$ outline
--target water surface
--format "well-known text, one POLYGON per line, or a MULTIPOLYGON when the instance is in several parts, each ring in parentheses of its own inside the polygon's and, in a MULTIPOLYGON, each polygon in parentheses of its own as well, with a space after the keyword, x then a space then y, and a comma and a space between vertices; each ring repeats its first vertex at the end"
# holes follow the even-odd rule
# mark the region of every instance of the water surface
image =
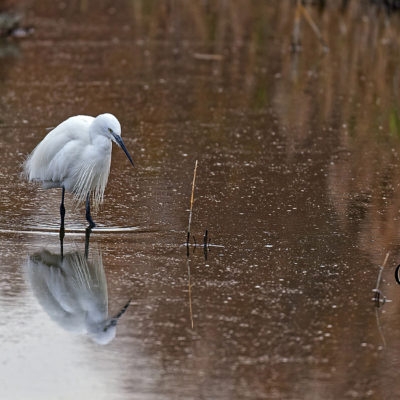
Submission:
MULTIPOLYGON (((0 313, 0 397, 6 399, 276 399, 399 398, 399 288, 393 274, 400 261, 399 234, 400 184, 399 16, 388 16, 376 7, 354 4, 308 9, 324 35, 329 51, 323 48, 305 20, 301 21, 298 51, 293 52, 292 35, 296 12, 292 2, 186 2, 120 1, 117 6, 107 2, 43 2, 19 2, 25 14, 25 24, 35 26, 34 34, 23 40, 8 40, 0 45, 0 89, 0 313), (130 306, 118 322, 115 339, 102 347, 83 333, 71 332, 55 321, 37 297, 26 272, 27 259, 44 250, 59 255, 59 190, 43 191, 20 178, 21 163, 47 131, 73 114, 96 115, 107 111, 115 114, 121 122, 123 139, 136 164, 133 170, 122 151, 115 147, 104 205, 92 215, 99 227, 90 237, 90 251, 100 251, 106 279, 109 315, 114 315, 132 298, 130 306), (202 244, 204 232, 208 229, 211 247, 191 246, 188 259, 185 244, 194 162, 198 161, 192 231, 197 244, 202 244), (380 283, 381 294, 389 301, 377 308, 372 300, 380 265, 390 252, 380 283)), ((64 253, 85 251, 84 207, 74 208, 68 195, 64 253)))

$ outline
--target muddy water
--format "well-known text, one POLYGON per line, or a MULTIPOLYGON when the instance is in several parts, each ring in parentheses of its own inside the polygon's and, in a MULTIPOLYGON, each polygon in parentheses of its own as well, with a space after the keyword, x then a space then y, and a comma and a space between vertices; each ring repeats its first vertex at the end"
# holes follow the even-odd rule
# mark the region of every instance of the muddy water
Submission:
POLYGON ((353 398, 392 399, 399 397, 400 289, 393 276, 400 259, 399 236, 400 180, 399 21, 397 15, 388 16, 373 7, 361 7, 353 2, 345 8, 309 9, 329 48, 327 52, 304 20, 300 24, 298 53, 291 46, 295 15, 291 2, 264 5, 242 1, 210 3, 127 1, 114 6, 109 2, 56 2, 17 3, 25 14, 25 24, 35 26, 34 35, 23 40, 0 43, 0 277, 0 395, 2 399, 321 399, 353 398), (59 190, 44 191, 22 181, 19 165, 47 131, 72 114, 94 114, 113 112, 122 124, 124 140, 137 165, 133 170, 121 150, 114 148, 111 173, 102 208, 92 215, 98 226, 89 239, 89 263, 85 259, 84 208, 73 208, 71 197, 66 198, 65 260, 76 260, 82 270, 104 271, 106 282, 66 292, 67 312, 61 312, 50 292, 56 275, 61 288, 76 277, 69 261, 70 272, 60 273, 59 190), (85 303, 105 320, 116 315, 130 298, 132 303, 119 320, 115 332, 87 328, 90 311, 76 319, 72 302, 85 303), (210 247, 191 246, 188 259, 185 245, 194 161, 198 162, 192 230, 197 244, 202 244, 205 230, 209 231, 210 247), (372 300, 378 272, 388 252, 388 257, 379 286, 386 303, 377 308, 372 300))

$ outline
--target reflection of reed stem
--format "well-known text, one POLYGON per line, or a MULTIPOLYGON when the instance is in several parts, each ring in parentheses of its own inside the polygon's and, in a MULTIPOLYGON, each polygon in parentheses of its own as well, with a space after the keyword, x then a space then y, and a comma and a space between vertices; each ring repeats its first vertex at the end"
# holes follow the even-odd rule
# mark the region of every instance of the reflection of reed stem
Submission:
POLYGON ((321 44, 325 49, 328 49, 328 47, 318 27, 307 10, 301 3, 301 1, 297 1, 297 5, 295 17, 295 27, 294 32, 297 36, 297 39, 295 36, 294 39, 298 41, 299 29, 299 25, 300 21, 299 14, 301 13, 304 17, 317 37, 321 44))
POLYGON ((204 246, 206 247, 208 243, 208 230, 206 230, 205 233, 203 240, 204 246))
POLYGON ((378 308, 375 308, 376 315, 376 319, 378 330, 380 334, 382 340, 383 346, 384 347, 386 347, 386 343, 384 335, 383 336, 383 331, 381 326, 378 312, 378 308))
POLYGON ((198 162, 196 159, 194 170, 194 173, 192 185, 191 200, 189 218, 188 228, 187 237, 187 246, 189 245, 190 235, 191 223, 192 217, 192 213, 194 197, 194 192, 195 184, 196 174, 198 162))
POLYGON ((192 307, 191 292, 191 284, 190 265, 190 261, 189 257, 187 257, 187 261, 188 279, 188 286, 189 306, 190 314, 191 324, 192 330, 194 326, 193 319, 192 307))
POLYGON ((207 261, 208 245, 209 244, 208 237, 208 230, 206 230, 205 233, 203 240, 203 248, 205 260, 207 261))
POLYGON ((298 0, 297 5, 295 12, 294 24, 293 28, 292 37, 292 50, 293 52, 297 52, 299 48, 300 44, 300 39, 299 41, 300 33, 300 20, 301 22, 300 13, 300 1, 298 0))

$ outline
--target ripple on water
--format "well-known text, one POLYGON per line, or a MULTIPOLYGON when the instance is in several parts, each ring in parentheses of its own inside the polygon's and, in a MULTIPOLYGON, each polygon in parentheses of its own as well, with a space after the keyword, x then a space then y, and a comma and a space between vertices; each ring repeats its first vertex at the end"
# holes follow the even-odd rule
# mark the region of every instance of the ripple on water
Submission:
MULTIPOLYGON (((8 233, 29 234, 52 235, 59 235, 60 226, 46 225, 42 225, 40 226, 26 226, 20 229, 12 229, 0 228, 0 233, 8 233)), ((112 227, 99 226, 92 229, 92 232, 101 233, 128 233, 132 232, 141 233, 152 231, 151 230, 138 227, 131 226, 127 227, 122 227, 118 226, 112 227)), ((74 225, 70 225, 65 231, 67 233, 79 235, 84 235, 86 232, 86 227, 74 225)))

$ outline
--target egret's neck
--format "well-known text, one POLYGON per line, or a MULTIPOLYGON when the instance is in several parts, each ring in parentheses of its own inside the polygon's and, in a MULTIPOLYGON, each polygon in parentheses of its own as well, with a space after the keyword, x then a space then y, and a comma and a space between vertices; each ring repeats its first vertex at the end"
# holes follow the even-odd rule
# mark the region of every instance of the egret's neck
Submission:
POLYGON ((96 119, 94 119, 89 128, 89 135, 91 143, 93 143, 95 139, 99 136, 99 128, 96 119))
POLYGON ((107 153, 108 153, 111 151, 112 145, 111 140, 101 135, 97 135, 91 138, 91 144, 95 146, 96 149, 100 151, 101 150, 107 153))
POLYGON ((105 151, 106 152, 110 152, 112 146, 111 141, 110 139, 101 134, 95 120, 91 125, 89 131, 89 135, 91 144, 95 146, 96 149, 105 151))

